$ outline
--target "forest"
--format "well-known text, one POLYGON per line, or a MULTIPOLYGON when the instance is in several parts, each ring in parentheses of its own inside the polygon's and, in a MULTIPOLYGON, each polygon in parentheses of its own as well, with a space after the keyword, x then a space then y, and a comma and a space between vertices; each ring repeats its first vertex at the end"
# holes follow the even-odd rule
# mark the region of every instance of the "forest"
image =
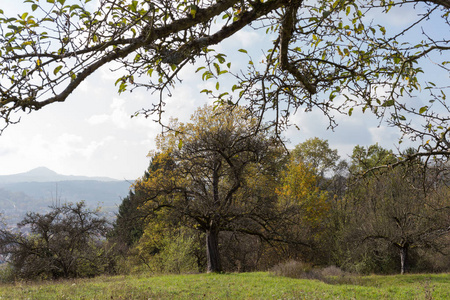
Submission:
POLYGON ((0 251, 8 260, 9 277, 28 279, 53 279, 139 272, 164 273, 232 272, 266 271, 293 260, 314 267, 332 267, 356 274, 389 274, 413 272, 449 272, 450 215, 448 163, 438 158, 407 160, 415 151, 409 148, 400 156, 377 145, 355 146, 349 161, 340 158, 336 150, 330 148, 326 140, 311 138, 287 152, 270 128, 256 132, 253 127, 262 125, 243 107, 205 106, 196 111, 189 123, 181 123, 174 119, 171 125, 175 130, 158 136, 158 148, 150 154, 150 165, 144 175, 135 182, 127 197, 123 199, 114 224, 109 224, 98 212, 87 209, 83 203, 63 205, 46 214, 28 213, 19 226, 30 228, 32 234, 28 235, 0 230, 0 251))

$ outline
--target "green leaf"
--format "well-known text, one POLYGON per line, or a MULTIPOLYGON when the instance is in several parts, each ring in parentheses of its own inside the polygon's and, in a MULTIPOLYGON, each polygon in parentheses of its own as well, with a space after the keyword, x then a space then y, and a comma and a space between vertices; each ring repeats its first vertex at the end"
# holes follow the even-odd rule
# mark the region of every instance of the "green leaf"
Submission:
POLYGON ((130 11, 135 12, 137 12, 137 8, 138 2, 137 0, 133 0, 131 4, 128 6, 130 10, 130 11))
POLYGON ((197 10, 197 6, 193 4, 190 6, 190 13, 193 19, 194 18, 195 18, 197 10))
POLYGON ((215 56, 218 60, 220 64, 221 62, 221 64, 225 62, 226 61, 224 57, 226 57, 226 55, 224 54, 218 54, 215 56))
POLYGON ((213 63, 213 65, 215 68, 218 75, 220 74, 220 67, 217 63, 213 63))
POLYGON ((383 107, 389 107, 394 105, 395 103, 395 101, 393 100, 387 100, 389 101, 386 101, 383 103, 383 107))
POLYGON ((56 67, 53 72, 55 76, 59 71, 60 71, 63 66, 61 65, 60 65, 56 67))
POLYGON ((239 49, 238 51, 244 53, 248 53, 247 50, 243 49, 239 49))
POLYGON ((79 5, 75 4, 71 6, 70 7, 69 11, 71 12, 76 9, 81 9, 81 7, 79 5))
POLYGON ((197 73, 201 70, 207 68, 203 66, 201 67, 200 67, 194 72, 197 73))
POLYGON ((421 114, 425 113, 428 109, 428 106, 424 106, 420 108, 419 113, 421 114))
POLYGON ((24 48, 29 45, 31 45, 35 42, 31 41, 27 41, 21 44, 22 48, 24 48))
POLYGON ((212 73, 209 71, 205 71, 202 75, 202 80, 205 81, 213 77, 212 73))

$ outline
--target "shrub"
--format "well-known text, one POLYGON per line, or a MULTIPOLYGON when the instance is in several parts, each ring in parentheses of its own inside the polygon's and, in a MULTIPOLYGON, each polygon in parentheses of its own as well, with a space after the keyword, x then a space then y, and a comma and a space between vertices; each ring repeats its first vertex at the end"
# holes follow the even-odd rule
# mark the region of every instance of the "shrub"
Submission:
POLYGON ((11 232, 5 229, 0 229, 0 254, 7 256, 15 277, 25 279, 52 279, 91 276, 97 275, 106 269, 106 256, 102 246, 108 228, 106 219, 98 217, 98 211, 92 211, 85 208, 84 201, 76 204, 65 204, 60 207, 53 207, 48 214, 28 213, 18 227, 28 227, 31 234, 17 233, 11 232), (101 267, 97 263, 103 264, 105 268, 101 267))
POLYGON ((11 266, 11 265, 5 263, 0 265, 0 283, 6 283, 14 281, 14 276, 13 269, 11 266))
POLYGON ((340 277, 345 275, 346 273, 339 268, 335 266, 328 266, 323 269, 322 272, 321 272, 324 277, 340 277))
POLYGON ((160 238, 155 243, 155 233, 149 230, 144 232, 143 236, 136 245, 130 251, 127 261, 129 261, 132 267, 129 271, 133 273, 140 273, 144 271, 149 271, 153 273, 173 273, 177 274, 184 273, 195 273, 200 271, 200 264, 197 256, 199 239, 192 230, 185 228, 171 229, 164 230, 158 237, 160 238))
POLYGON ((291 260, 286 262, 278 264, 269 271, 273 274, 277 276, 282 276, 300 279, 308 279, 319 280, 329 284, 359 284, 360 281, 358 276, 354 276, 353 274, 346 272, 335 266, 329 266, 322 269, 320 268, 315 268, 310 264, 293 260, 291 260))
POLYGON ((311 264, 306 263, 294 260, 291 260, 286 262, 275 265, 270 271, 273 274, 277 276, 283 276, 292 278, 305 279, 310 279, 323 280, 324 278, 320 269, 313 268, 311 264))

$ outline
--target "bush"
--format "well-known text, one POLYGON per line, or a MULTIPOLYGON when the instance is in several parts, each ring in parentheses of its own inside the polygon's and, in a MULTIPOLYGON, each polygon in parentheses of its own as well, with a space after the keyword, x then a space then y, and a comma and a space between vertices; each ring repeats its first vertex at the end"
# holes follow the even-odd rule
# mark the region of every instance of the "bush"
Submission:
POLYGON ((335 266, 328 266, 323 269, 322 272, 321 272, 324 277, 340 277, 345 275, 346 273, 339 268, 335 266))
POLYGON ((292 278, 305 279, 314 279, 323 281, 324 278, 320 269, 313 268, 311 264, 306 263, 294 260, 291 260, 286 262, 278 264, 269 271, 276 276, 283 276, 292 278))
POLYGON ((270 271, 273 275, 301 279, 306 279, 319 280, 329 284, 359 284, 359 278, 350 273, 346 272, 335 266, 329 266, 322 269, 318 268, 313 268, 311 264, 293 260, 275 265, 270 271))
POLYGON ((150 231, 146 231, 135 247, 130 250, 128 260, 132 267, 128 271, 132 273, 140 273, 146 270, 155 273, 173 273, 177 274, 184 273, 195 273, 200 271, 201 263, 198 256, 199 248, 199 239, 195 232, 186 228, 181 228, 174 230, 168 229, 159 237, 162 238, 155 243, 154 232, 150 231))
POLYGON ((13 268, 8 264, 5 263, 0 265, 0 283, 7 283, 12 282, 14 281, 14 277, 13 268))
POLYGON ((59 207, 53 207, 48 214, 28 213, 22 221, 18 224, 19 228, 25 227, 30 229, 30 234, 18 233, 11 232, 5 229, 0 229, 0 254, 7 256, 15 278, 25 279, 51 279, 95 276, 103 272, 108 264, 104 264, 107 256, 102 247, 108 227, 106 219, 98 217, 98 211, 86 210, 84 202, 75 204, 66 204, 59 207))

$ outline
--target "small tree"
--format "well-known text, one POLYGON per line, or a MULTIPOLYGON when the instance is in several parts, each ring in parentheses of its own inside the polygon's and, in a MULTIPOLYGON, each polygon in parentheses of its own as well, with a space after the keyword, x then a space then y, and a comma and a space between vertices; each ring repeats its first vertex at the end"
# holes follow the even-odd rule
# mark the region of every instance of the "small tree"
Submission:
POLYGON ((166 209, 175 218, 187 226, 197 229, 206 234, 207 270, 210 272, 222 271, 219 252, 219 233, 225 231, 235 231, 255 234, 259 234, 264 227, 265 213, 273 203, 267 182, 263 180, 273 174, 271 168, 275 163, 278 149, 266 130, 256 130, 261 125, 242 107, 235 107, 230 110, 224 106, 216 109, 207 106, 198 110, 192 117, 192 123, 185 124, 173 123, 173 131, 159 137, 158 144, 160 152, 153 161, 161 167, 150 173, 148 178, 137 182, 136 188, 147 192, 145 208, 149 213, 166 209), (266 187, 261 188, 262 181, 266 187))
POLYGON ((366 177, 360 178, 350 187, 347 197, 351 204, 351 212, 349 212, 353 217, 353 221, 348 224, 350 230, 354 236, 359 236, 359 242, 363 242, 372 246, 373 253, 380 257, 389 255, 386 249, 396 249, 399 258, 400 272, 405 274, 410 268, 410 255, 412 250, 423 249, 441 252, 449 245, 444 242, 444 237, 450 234, 450 208, 448 198, 448 189, 436 164, 434 169, 427 169, 420 160, 401 166, 380 170, 374 170, 378 164, 383 164, 388 160, 397 160, 391 153, 377 146, 370 146, 366 152, 360 147, 356 147, 354 153, 372 153, 363 157, 357 155, 359 163, 354 161, 353 167, 366 173, 366 177), (364 166, 369 167, 372 172, 368 173, 364 166))
POLYGON ((122 202, 119 207, 116 220, 115 219, 114 227, 110 234, 109 238, 117 242, 126 246, 126 248, 130 247, 138 241, 142 235, 144 230, 144 219, 145 217, 142 212, 137 208, 144 203, 142 203, 143 200, 138 191, 137 192, 129 191, 129 195, 122 199, 122 202))
POLYGON ((65 204, 60 207, 52 207, 51 211, 45 214, 33 213, 27 213, 24 219, 17 225, 22 229, 29 229, 30 233, 15 233, 5 230, 0 230, 0 253, 7 256, 9 262, 12 266, 16 277, 29 279, 42 278, 66 278, 97 274, 103 270, 105 252, 100 250, 100 240, 105 238, 108 227, 106 219, 99 217, 98 210, 94 211, 86 209, 84 202, 74 204, 65 204))

